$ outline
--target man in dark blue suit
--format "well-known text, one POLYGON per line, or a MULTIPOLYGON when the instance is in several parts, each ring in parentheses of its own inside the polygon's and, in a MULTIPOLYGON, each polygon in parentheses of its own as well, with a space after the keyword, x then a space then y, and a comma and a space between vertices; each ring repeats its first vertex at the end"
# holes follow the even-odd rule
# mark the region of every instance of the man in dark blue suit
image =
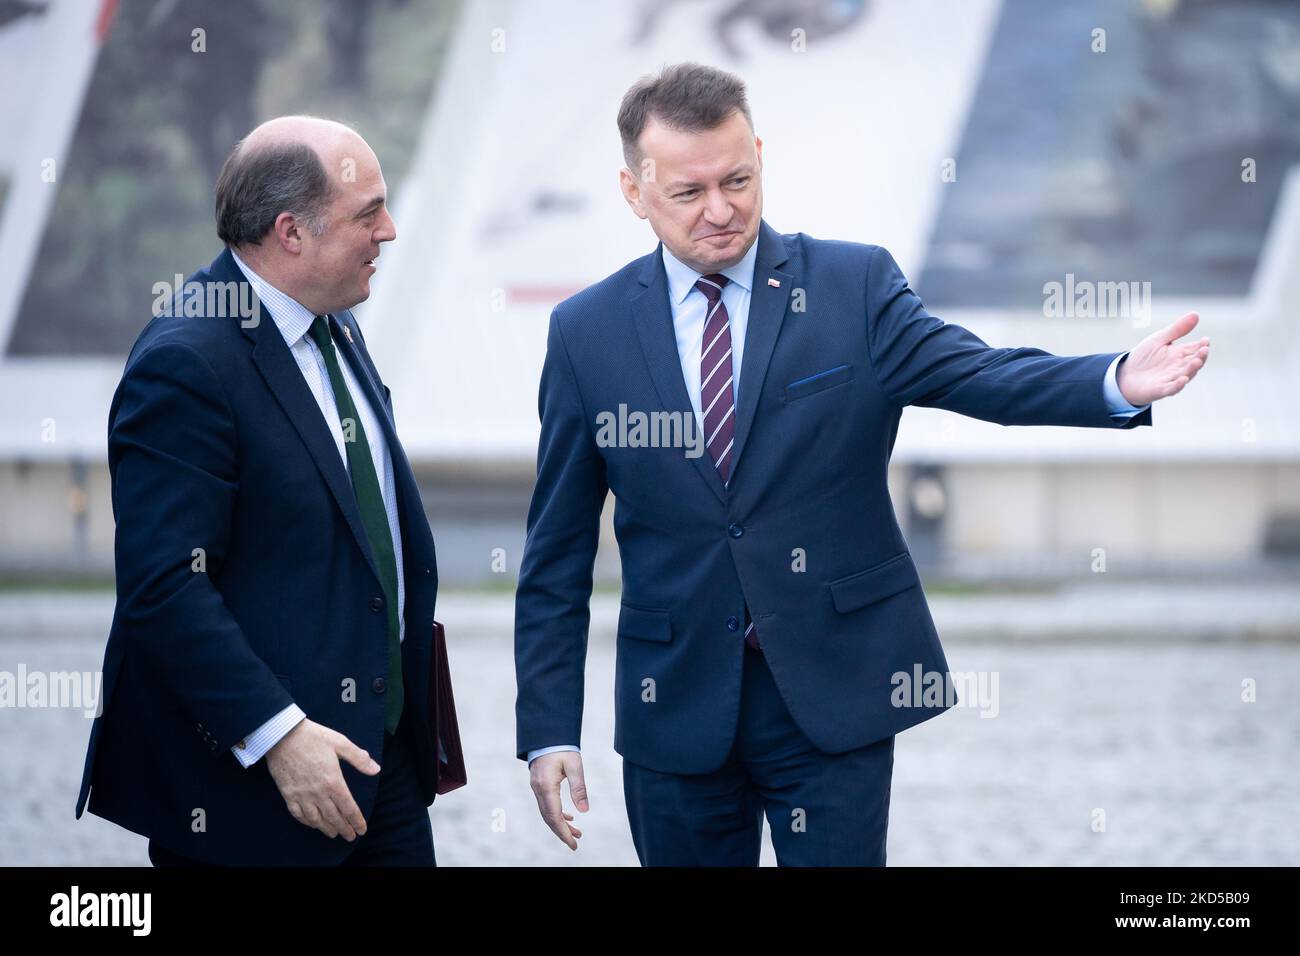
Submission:
POLYGON ((624 757, 624 789, 634 844, 643 865, 757 865, 764 812, 781 864, 884 865, 894 735, 953 706, 953 695, 899 696, 897 674, 944 682, 948 667, 886 488, 887 467, 902 411, 908 405, 939 407, 1000 424, 1130 428, 1151 423, 1150 402, 1180 391, 1208 358, 1208 339, 1177 345, 1198 321, 1192 312, 1125 353, 1059 357, 1031 348, 991 348, 970 332, 928 314, 886 249, 777 233, 762 220, 762 152, 740 80, 718 70, 686 63, 644 79, 626 93, 618 119, 627 166, 620 175, 624 198, 660 239, 659 248, 554 308, 540 388, 538 471, 516 601, 517 744, 545 821, 571 849, 582 834, 560 802, 563 778, 578 811, 589 809, 579 752, 589 600, 602 504, 613 491, 623 590, 617 634, 615 749, 624 757))
POLYGON ((164 294, 132 350, 109 414, 109 457, 114 513, 117 604, 104 662, 104 707, 93 726, 77 806, 146 836, 155 864, 435 864, 428 808, 437 789, 439 764, 428 716, 429 674, 437 580, 434 544, 411 468, 394 429, 390 395, 372 362, 350 308, 367 298, 381 244, 396 238, 379 161, 361 137, 343 124, 307 117, 281 117, 257 128, 231 152, 216 186, 216 217, 225 250, 172 298, 164 294))

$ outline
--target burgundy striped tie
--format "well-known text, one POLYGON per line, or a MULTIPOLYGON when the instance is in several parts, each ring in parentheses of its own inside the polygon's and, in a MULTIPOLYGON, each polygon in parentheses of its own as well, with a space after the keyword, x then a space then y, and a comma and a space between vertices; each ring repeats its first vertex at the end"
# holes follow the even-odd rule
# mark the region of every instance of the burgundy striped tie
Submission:
MULTIPOLYGON (((701 276, 695 285, 709 301, 703 336, 701 358, 701 408, 707 449, 725 485, 729 482, 733 451, 735 427, 735 408, 733 382, 732 346, 728 312, 722 300, 722 290, 729 280, 719 273, 701 276)), ((744 640, 755 650, 759 649, 758 638, 746 606, 744 640)))

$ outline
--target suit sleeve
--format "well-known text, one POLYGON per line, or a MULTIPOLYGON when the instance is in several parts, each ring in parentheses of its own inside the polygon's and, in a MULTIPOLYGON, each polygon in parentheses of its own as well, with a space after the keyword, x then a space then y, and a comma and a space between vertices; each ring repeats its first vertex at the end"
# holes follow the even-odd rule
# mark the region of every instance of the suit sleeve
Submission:
POLYGON ((1108 368, 1121 352, 1078 356, 1057 356, 1035 348, 992 348, 970 331, 929 314, 887 250, 877 246, 869 259, 866 290, 868 351, 882 389, 898 404, 936 407, 1004 425, 1052 425, 1129 428, 1152 423, 1150 409, 1119 421, 1112 417, 1103 386, 1108 368))
POLYGON ((586 415, 556 313, 552 313, 546 354, 539 391, 540 433, 536 483, 527 518, 527 534, 516 596, 515 645, 517 688, 517 757, 526 759, 528 752, 556 745, 580 745, 585 665, 593 568, 599 539, 600 517, 608 490, 604 462, 595 443, 591 421, 586 415))
POLYGON ((140 662, 153 674, 161 693, 170 697, 217 742, 217 755, 294 703, 287 690, 253 650, 213 582, 220 579, 227 554, 238 482, 236 428, 219 381, 205 360, 189 346, 160 343, 130 362, 118 390, 109 431, 109 459, 113 482, 117 608, 127 640, 126 659, 140 662))

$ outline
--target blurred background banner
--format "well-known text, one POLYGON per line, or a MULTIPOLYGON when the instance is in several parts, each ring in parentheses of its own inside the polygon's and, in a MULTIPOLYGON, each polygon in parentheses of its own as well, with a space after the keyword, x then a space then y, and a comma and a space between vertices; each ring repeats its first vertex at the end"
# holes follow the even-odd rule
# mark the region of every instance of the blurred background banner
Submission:
MULTIPOLYGON (((1300 576, 1300 2, 1238 0, 374 0, 0 0, 0 655, 0 667, 97 667, 112 610, 113 524, 106 457, 106 414, 126 357, 160 293, 217 255, 212 182, 235 141, 267 117, 301 111, 348 121, 375 147, 389 185, 398 239, 384 248, 371 299, 355 310, 388 386, 438 546, 441 619, 448 624, 477 803, 439 802, 434 834, 454 834, 444 861, 553 861, 511 753, 510 604, 535 470, 538 383, 551 308, 656 246, 656 238, 620 197, 617 106, 632 81, 669 63, 698 59, 744 78, 764 156, 765 219, 780 232, 887 246, 930 311, 998 346, 1036 346, 1062 355, 1122 350, 1193 308, 1214 344, 1212 360, 1188 390, 1155 408, 1153 429, 1004 428, 930 408, 905 411, 890 471, 891 494, 956 668, 967 662, 1004 674, 1006 737, 990 745, 986 722, 962 714, 915 729, 906 738, 954 773, 950 784, 900 758, 890 862, 1297 862, 1300 828, 1284 805, 1298 778, 1300 576), (1085 815, 1104 803, 1129 807, 1125 835, 1099 845, 1085 815), (521 809, 515 837, 482 831, 484 804, 521 809), (984 839, 990 819, 1038 821, 1032 834, 984 839), (1250 709, 1242 683, 1268 673, 1283 685, 1250 709), (1197 790, 1198 779, 1256 773, 1258 787, 1197 790), (968 805, 963 783, 974 777, 992 787, 968 805)), ((135 860, 134 843, 112 835, 87 850, 65 833, 85 724, 68 710, 51 723, 23 714, 26 745, 0 786, 0 805, 31 781, 42 797, 0 818, 32 861, 135 860)), ((591 748, 606 751, 619 565, 610 500, 605 511, 593 616, 591 748)), ((615 863, 635 860, 617 813, 603 833, 615 863)), ((612 753, 587 769, 611 797, 622 791, 612 753)))
MULTIPOLYGON (((394 194, 398 235, 359 314, 393 395, 445 554, 444 579, 469 584, 500 583, 491 550, 519 554, 537 441, 536 388, 553 304, 655 247, 655 238, 618 195, 617 103, 632 80, 668 61, 696 59, 736 70, 747 80, 766 163, 766 217, 778 230, 887 246, 933 311, 999 345, 1034 345, 1060 354, 1117 350, 1192 307, 1218 342, 1212 374, 1157 412, 1157 427, 1119 436, 1101 430, 1007 429, 928 408, 906 411, 890 479, 914 553, 933 574, 957 577, 1057 576, 1089 569, 1098 537, 1127 572, 1249 570, 1300 556, 1300 428, 1288 390, 1300 370, 1300 339, 1291 310, 1300 288, 1300 5, 1268 2, 852 2, 443 2, 415 0, 5 2, 0 27, 5 75, 0 246, 7 264, 0 287, 0 517, 0 570, 19 575, 109 574, 112 536, 105 456, 105 414, 129 345, 150 316, 157 283, 173 283, 213 257, 212 181, 234 141, 264 118, 286 112, 312 112, 352 122, 377 150, 394 194), (1191 509, 1213 518, 1206 526, 1184 520, 1191 509)), ((617 563, 608 532, 597 573, 616 581, 617 563)))

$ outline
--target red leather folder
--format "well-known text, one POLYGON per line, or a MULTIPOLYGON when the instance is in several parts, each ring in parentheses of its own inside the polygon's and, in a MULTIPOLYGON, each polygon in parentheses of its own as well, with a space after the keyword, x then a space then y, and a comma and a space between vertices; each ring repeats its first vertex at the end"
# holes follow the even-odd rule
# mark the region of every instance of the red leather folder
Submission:
POLYGON ((429 686, 429 723, 438 751, 436 794, 443 794, 464 786, 467 781, 451 683, 443 624, 435 621, 433 625, 433 640, 429 686))

